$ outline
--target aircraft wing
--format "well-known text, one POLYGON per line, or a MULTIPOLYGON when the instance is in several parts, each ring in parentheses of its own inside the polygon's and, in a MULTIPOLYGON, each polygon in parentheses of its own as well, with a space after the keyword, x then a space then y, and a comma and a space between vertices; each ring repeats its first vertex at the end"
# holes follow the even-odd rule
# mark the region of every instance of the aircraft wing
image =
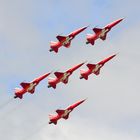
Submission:
POLYGON ((102 31, 102 29, 100 28, 93 28, 93 31, 96 33, 98 33, 102 31))
POLYGON ((69 114, 64 117, 62 118, 66 120, 69 118, 69 114))
POLYGON ((60 72, 55 72, 54 75, 58 78, 64 75, 64 73, 60 72))
POLYGON ((87 64, 86 66, 90 69, 92 69, 96 67, 96 64, 87 64))
POLYGON ((66 44, 65 43, 64 47, 69 48, 71 44, 71 42, 70 42, 66 44))
POLYGON ((57 109, 56 112, 61 115, 62 114, 66 111, 65 110, 57 109))
POLYGON ((68 78, 67 78, 63 81, 61 81, 65 84, 69 83, 68 82, 68 78))
POLYGON ((106 34, 103 36, 99 38, 103 40, 103 41, 107 39, 106 38, 107 34, 106 34))
POLYGON ((64 41, 66 38, 66 36, 62 36, 59 35, 55 38, 59 39, 57 40, 61 42, 64 41))
POLYGON ((32 94, 35 92, 35 88, 30 91, 28 92, 32 94))
POLYGON ((19 84, 24 88, 28 87, 29 85, 30 87, 30 83, 27 83, 23 82, 19 84))
POLYGON ((100 73, 100 68, 98 71, 94 72, 95 75, 99 75, 100 73))

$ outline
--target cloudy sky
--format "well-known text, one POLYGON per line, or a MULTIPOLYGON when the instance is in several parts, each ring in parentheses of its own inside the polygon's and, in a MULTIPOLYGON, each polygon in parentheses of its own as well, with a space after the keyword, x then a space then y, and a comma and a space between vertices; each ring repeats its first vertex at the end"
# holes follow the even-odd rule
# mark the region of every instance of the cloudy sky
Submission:
MULTIPOLYGON (((140 140, 140 92, 140 73, 140 48, 139 44, 140 28, 140 17, 139 0, 82 0, 70 0, 72 1, 61 0, 0 0, 0 65, 1 63, 0 76, 1 80, 0 85, 1 89, 0 96, 0 139, 7 140, 68 140, 86 140, 127 140, 140 140), (45 73, 54 70, 64 71, 76 64, 80 63, 86 60, 90 62, 95 63, 114 53, 118 53, 118 55, 104 66, 99 76, 91 75, 88 81, 79 79, 79 69, 70 77, 69 85, 59 84, 56 90, 47 88, 47 78, 38 86, 34 95, 26 94, 23 100, 17 99, 12 99, 14 95, 14 87, 20 87, 19 83, 24 81, 28 82, 45 73), (61 48, 58 54, 48 52, 50 41, 56 41, 56 35, 61 34, 65 35, 76 29, 90 24, 89 28, 74 39, 70 49, 61 48), (94 47, 90 45, 85 44, 87 33, 92 33, 92 28, 96 26, 101 27, 119 18, 125 18, 125 20, 118 25, 109 33, 106 41, 98 40, 94 47), (53 113, 59 108, 62 109, 79 100, 85 98, 89 99, 71 113, 69 120, 60 120, 57 126, 52 125, 48 125, 48 114, 53 113)), ((86 69, 86 66, 81 67, 86 69)), ((52 73, 51 77, 55 76, 52 73)))

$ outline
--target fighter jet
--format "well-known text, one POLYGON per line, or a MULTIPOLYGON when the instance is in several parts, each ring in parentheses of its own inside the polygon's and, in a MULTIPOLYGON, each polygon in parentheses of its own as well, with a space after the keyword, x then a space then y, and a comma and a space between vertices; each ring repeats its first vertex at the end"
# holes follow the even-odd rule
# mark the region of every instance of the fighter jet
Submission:
POLYGON ((38 78, 34 79, 32 82, 28 83, 23 82, 19 84, 23 87, 21 88, 15 88, 15 94, 14 98, 18 98, 22 99, 23 98, 23 94, 28 93, 26 92, 33 94, 35 92, 35 88, 40 82, 41 81, 46 78, 46 77, 50 75, 50 73, 47 73, 43 75, 38 78))
POLYGON ((93 45, 94 45, 96 39, 97 40, 99 38, 103 40, 103 41, 106 40, 107 34, 112 28, 113 27, 122 21, 124 19, 120 19, 118 20, 117 20, 107 25, 103 28, 93 28, 93 32, 94 30, 95 34, 88 34, 87 36, 87 40, 86 44, 90 44, 89 43, 93 45))
POLYGON ((53 78, 49 77, 48 84, 48 88, 52 87, 53 88, 55 89, 57 84, 61 82, 65 84, 69 83, 68 82, 69 76, 76 70, 84 64, 86 62, 79 64, 71 68, 65 72, 56 72, 53 74, 57 77, 55 78, 53 78))
POLYGON ((80 79, 81 79, 85 78, 83 79, 88 80, 88 76, 93 73, 93 74, 98 75, 100 74, 100 70, 104 65, 104 64, 110 60, 114 57, 116 56, 116 54, 111 56, 107 58, 106 58, 98 63, 96 64, 92 64, 88 63, 86 66, 89 68, 87 70, 81 69, 80 72, 80 76, 81 74, 80 79))
POLYGON ((79 101, 72 105, 63 110, 58 109, 57 111, 56 109, 56 113, 58 114, 54 115, 49 115, 49 120, 50 118, 49 124, 53 124, 52 123, 56 125, 58 120, 62 118, 66 120, 69 118, 69 115, 73 110, 75 108, 85 101, 86 99, 79 101))
POLYGON ((64 36, 59 35, 56 37, 58 40, 58 42, 55 42, 51 41, 50 46, 51 49, 48 51, 52 52, 53 51, 57 53, 59 48, 63 46, 67 48, 69 48, 71 44, 71 42, 75 37, 77 35, 86 29, 88 27, 84 27, 79 29, 78 29, 69 34, 70 35, 64 36))

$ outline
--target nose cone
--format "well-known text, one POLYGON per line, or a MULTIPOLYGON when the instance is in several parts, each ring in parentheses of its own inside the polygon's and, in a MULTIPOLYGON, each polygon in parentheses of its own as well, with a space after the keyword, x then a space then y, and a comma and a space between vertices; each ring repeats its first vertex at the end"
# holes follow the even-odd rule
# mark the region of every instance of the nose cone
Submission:
POLYGON ((87 98, 78 102, 80 103, 80 104, 86 101, 87 99, 87 98))
POLYGON ((104 64, 116 56, 118 54, 113 54, 115 55, 110 56, 107 58, 101 61, 100 64, 104 64))
POLYGON ((86 27, 83 27, 77 30, 79 32, 81 32, 85 30, 88 26, 84 26, 86 27))
POLYGON ((124 18, 123 18, 116 20, 114 23, 115 25, 121 22, 124 18))
POLYGON ((38 83, 47 77, 52 73, 50 72, 51 73, 47 73, 43 75, 38 78, 37 78, 34 80, 32 81, 38 83))
POLYGON ((75 108, 76 107, 84 102, 85 102, 86 99, 79 101, 76 103, 75 104, 73 107, 75 108))
POLYGON ((76 30, 73 32, 72 33, 73 36, 75 36, 85 30, 88 26, 86 26, 81 28, 80 28, 76 30))
POLYGON ((112 28, 113 27, 122 21, 124 18, 120 18, 122 19, 119 19, 115 21, 108 25, 109 28, 112 28))
POLYGON ((86 27, 82 27, 81 30, 82 31, 83 31, 89 27, 90 26, 84 26, 86 27))
POLYGON ((86 61, 84 62, 79 64, 70 69, 69 68, 69 72, 72 72, 76 70, 84 64, 86 63, 86 61))

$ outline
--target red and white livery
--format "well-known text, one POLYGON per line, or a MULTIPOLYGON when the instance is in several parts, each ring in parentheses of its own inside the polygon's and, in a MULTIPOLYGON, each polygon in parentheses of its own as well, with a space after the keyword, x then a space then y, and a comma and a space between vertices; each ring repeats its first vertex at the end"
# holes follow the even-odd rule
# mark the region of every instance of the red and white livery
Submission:
POLYGON ((74 109, 86 100, 86 99, 79 101, 72 105, 63 110, 60 109, 56 110, 56 113, 58 114, 54 115, 49 115, 49 120, 50 118, 49 124, 53 124, 52 123, 56 125, 58 120, 60 120, 62 118, 66 120, 69 118, 69 115, 73 110, 74 109))
POLYGON ((110 60, 114 57, 116 56, 116 54, 111 56, 107 58, 106 58, 98 63, 96 64, 92 64, 88 63, 86 66, 89 68, 87 70, 81 69, 80 72, 80 76, 81 74, 80 79, 81 79, 85 78, 83 79, 88 80, 88 76, 92 74, 99 75, 100 74, 100 70, 104 65, 104 64, 110 60))
POLYGON ((67 48, 69 48, 71 44, 71 42, 75 37, 77 35, 86 29, 88 27, 85 27, 78 29, 69 34, 70 35, 65 36, 61 36, 59 35, 55 37, 58 39, 58 42, 51 41, 50 46, 50 51, 49 49, 50 52, 55 51, 53 52, 58 53, 59 48, 63 46, 67 48))
POLYGON ((71 68, 65 72, 56 72, 53 74, 57 77, 55 78, 53 78, 49 77, 48 84, 48 88, 53 87, 55 89, 57 84, 61 82, 65 84, 69 83, 68 82, 69 76, 73 74, 72 73, 84 64, 86 62, 79 64, 71 68))
POLYGON ((106 40, 107 34, 112 28, 113 27, 122 21, 124 19, 121 19, 117 20, 107 25, 103 28, 93 28, 93 32, 94 30, 95 34, 87 34, 87 40, 86 44, 90 44, 89 43, 93 45, 95 44, 95 40, 97 40, 99 38, 103 40, 103 41, 106 40))
POLYGON ((19 84, 23 87, 21 88, 15 88, 15 94, 14 98, 18 98, 22 99, 23 98, 23 94, 28 93, 26 92, 33 94, 35 92, 35 88, 40 82, 41 81, 46 78, 46 77, 50 75, 50 73, 47 73, 43 75, 38 78, 34 79, 32 82, 28 83, 23 82, 19 84))

